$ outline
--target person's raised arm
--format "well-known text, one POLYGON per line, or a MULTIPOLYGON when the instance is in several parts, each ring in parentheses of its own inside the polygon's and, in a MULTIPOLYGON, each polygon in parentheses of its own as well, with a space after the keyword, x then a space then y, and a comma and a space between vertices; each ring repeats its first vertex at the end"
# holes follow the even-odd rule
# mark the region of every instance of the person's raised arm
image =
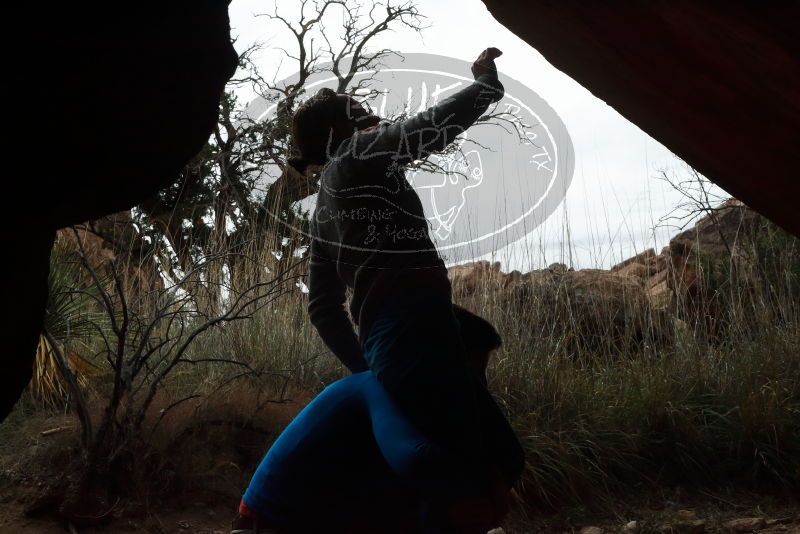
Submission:
POLYGON ((367 370, 369 368, 362 354, 361 347, 345 308, 346 296, 346 286, 337 274, 335 262, 323 254, 317 242, 317 238, 312 237, 309 271, 309 297, 308 310, 311 322, 317 330, 324 343, 343 364, 353 373, 367 370))
POLYGON ((498 79, 494 59, 503 53, 495 48, 487 48, 478 58, 472 66, 472 73, 476 81, 435 105, 402 122, 382 126, 359 133, 361 138, 357 149, 362 157, 368 158, 376 154, 390 154, 399 164, 406 164, 426 157, 433 152, 441 151, 483 115, 492 103, 500 100, 504 93, 504 88, 498 79))

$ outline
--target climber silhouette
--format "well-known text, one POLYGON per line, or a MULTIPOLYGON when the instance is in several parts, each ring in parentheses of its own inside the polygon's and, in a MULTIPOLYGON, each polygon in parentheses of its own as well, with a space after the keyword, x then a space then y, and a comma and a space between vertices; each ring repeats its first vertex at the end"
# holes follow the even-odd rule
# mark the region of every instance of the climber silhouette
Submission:
POLYGON ((434 525, 449 499, 481 494, 486 485, 485 436, 479 420, 480 405, 489 393, 469 369, 459 325, 453 311, 451 289, 445 265, 429 236, 427 223, 420 198, 405 178, 406 166, 448 146, 504 95, 493 60, 502 54, 496 47, 485 49, 471 67, 475 81, 436 105, 404 121, 388 124, 369 112, 353 97, 324 89, 298 107, 293 117, 292 137, 300 155, 288 162, 301 173, 319 165, 320 186, 311 227, 309 298, 309 317, 330 350, 354 373, 369 371, 361 380, 372 376, 400 415, 430 446, 440 452, 435 462, 424 462, 429 480, 446 481, 426 496, 426 524, 434 525), (346 289, 352 290, 349 308, 352 323, 346 312, 346 289))

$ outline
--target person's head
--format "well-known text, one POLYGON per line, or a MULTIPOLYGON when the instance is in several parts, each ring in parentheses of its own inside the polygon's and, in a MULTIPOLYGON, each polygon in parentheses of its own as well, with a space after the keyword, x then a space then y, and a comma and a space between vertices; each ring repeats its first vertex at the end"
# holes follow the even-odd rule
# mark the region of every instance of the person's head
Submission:
POLYGON ((331 151, 337 148, 341 142, 352 136, 355 131, 364 129, 377 125, 380 119, 351 96, 337 93, 330 88, 322 88, 313 96, 299 106, 294 113, 292 123, 292 135, 293 141, 300 155, 289 162, 301 172, 310 164, 319 165, 325 164, 331 151))
POLYGON ((478 372, 478 376, 485 382, 485 373, 491 352, 500 347, 502 343, 502 338, 490 322, 458 305, 453 304, 454 313, 460 324, 462 340, 467 350, 467 360, 469 365, 478 372))

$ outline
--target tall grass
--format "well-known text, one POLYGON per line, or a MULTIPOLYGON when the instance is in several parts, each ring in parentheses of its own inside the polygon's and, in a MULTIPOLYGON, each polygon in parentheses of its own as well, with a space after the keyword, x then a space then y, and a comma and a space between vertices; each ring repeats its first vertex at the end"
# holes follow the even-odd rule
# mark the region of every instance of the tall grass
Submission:
MULTIPOLYGON (((527 288, 503 288, 489 270, 468 290, 455 282, 454 299, 494 322, 505 341, 489 366, 490 387, 506 411, 527 452, 527 468, 519 491, 526 503, 537 509, 577 503, 601 506, 620 493, 675 484, 710 487, 731 484, 772 491, 800 490, 800 320, 797 297, 800 280, 798 241, 772 229, 750 245, 758 268, 739 279, 730 271, 726 279, 704 280, 724 317, 725 332, 706 336, 704 317, 665 310, 627 290, 627 281, 597 293, 543 282, 527 288)), ((224 346, 254 365, 290 373, 295 383, 316 391, 345 372, 319 341, 307 318, 305 296, 298 291, 261 312, 259 318, 216 333, 198 351, 224 346)))
POLYGON ((503 286, 490 270, 483 270, 478 285, 455 286, 455 298, 496 324, 505 340, 490 369, 490 387, 503 403, 527 451, 527 467, 521 491, 528 503, 544 509, 565 504, 606 505, 611 497, 636 490, 674 484, 702 486, 739 485, 760 490, 796 492, 800 489, 800 276, 798 241, 765 222, 751 241, 741 243, 738 263, 751 269, 730 269, 731 258, 715 258, 724 268, 706 269, 703 281, 705 302, 693 301, 697 309, 663 309, 618 285, 587 294, 544 276, 519 299, 519 292, 503 286), (714 324, 725 326, 708 332, 710 309, 716 313, 714 324), (594 343, 598 339, 619 341, 615 343, 594 343))
MULTIPOLYGON (((592 272, 587 275, 589 287, 569 286, 545 278, 532 285, 503 286, 491 270, 485 270, 469 288, 454 282, 454 300, 493 321, 505 340, 489 365, 489 385, 509 417, 527 452, 527 466, 518 492, 526 504, 534 509, 573 504, 604 506, 613 496, 672 484, 710 486, 734 484, 762 490, 791 492, 800 490, 800 282, 800 250, 795 239, 771 228, 751 244, 755 266, 741 277, 742 270, 709 269, 707 297, 718 300, 713 309, 724 315, 724 330, 707 336, 705 317, 663 309, 627 290, 626 281, 593 293, 592 272)), ((286 293, 245 320, 226 323, 206 332, 193 343, 185 358, 203 362, 178 366, 165 382, 150 422, 160 422, 160 435, 182 435, 180 425, 157 414, 177 399, 192 397, 202 404, 237 403, 238 417, 255 420, 266 402, 279 402, 301 390, 311 395, 346 372, 327 350, 309 323, 302 280, 306 265, 299 263, 286 279, 286 293)), ((243 258, 226 284, 226 300, 254 281, 267 279, 288 266, 257 238, 237 250, 236 257, 243 258)), ((203 410, 195 403, 195 416, 203 410)))

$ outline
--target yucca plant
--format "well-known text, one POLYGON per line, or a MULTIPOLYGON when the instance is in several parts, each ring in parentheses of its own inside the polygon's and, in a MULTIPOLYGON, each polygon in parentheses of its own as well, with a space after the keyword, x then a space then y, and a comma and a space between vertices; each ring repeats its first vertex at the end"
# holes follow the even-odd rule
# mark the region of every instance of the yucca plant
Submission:
POLYGON ((69 400, 69 388, 57 359, 57 353, 51 341, 59 345, 60 351, 65 356, 66 362, 76 377, 79 387, 88 388, 89 378, 102 372, 88 357, 93 337, 99 334, 97 328, 102 326, 102 315, 96 311, 91 287, 85 284, 80 264, 75 260, 73 248, 66 239, 57 239, 51 253, 48 283, 49 295, 45 315, 43 331, 49 332, 50 336, 41 335, 37 349, 32 380, 29 389, 34 399, 50 408, 62 408, 69 400))

